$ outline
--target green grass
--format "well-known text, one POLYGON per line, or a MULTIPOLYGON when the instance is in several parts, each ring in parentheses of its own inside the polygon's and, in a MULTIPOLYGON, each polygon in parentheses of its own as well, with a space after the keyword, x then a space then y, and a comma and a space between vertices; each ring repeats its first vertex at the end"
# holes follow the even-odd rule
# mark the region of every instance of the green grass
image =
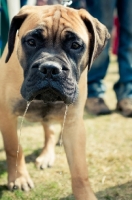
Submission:
MULTIPOLYGON (((113 111, 111 115, 97 117, 84 113, 84 119, 87 132, 87 161, 89 168, 89 176, 92 187, 96 194, 99 200, 132 200, 132 118, 125 118, 119 113, 115 112, 116 100, 112 87, 118 78, 117 69, 117 64, 113 56, 105 82, 107 86, 107 92, 105 96, 106 102, 113 111)), ((43 130, 40 124, 32 124, 25 121, 22 131, 21 144, 22 144, 27 163, 27 167, 34 182, 35 188, 29 192, 18 191, 12 192, 8 191, 6 186, 7 180, 6 163, 5 152, 4 154, 2 139, 0 139, 0 199, 3 200, 74 200, 71 189, 70 174, 63 147, 56 147, 56 160, 54 166, 43 171, 35 169, 34 163, 35 159, 39 154, 43 145, 43 130)), ((56 138, 58 137, 59 129, 57 125, 56 130, 57 134, 56 138)))

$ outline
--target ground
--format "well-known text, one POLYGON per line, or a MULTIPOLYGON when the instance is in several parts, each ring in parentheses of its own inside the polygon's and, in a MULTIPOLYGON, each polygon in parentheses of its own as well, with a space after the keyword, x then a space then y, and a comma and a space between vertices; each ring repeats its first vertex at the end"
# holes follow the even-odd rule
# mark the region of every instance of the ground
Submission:
MULTIPOLYGON (((87 134, 87 160, 89 172, 89 176, 92 187, 96 194, 99 200, 132 200, 132 119, 124 117, 115 111, 116 101, 115 95, 112 88, 118 78, 116 57, 112 56, 109 68, 105 81, 107 87, 107 91, 105 97, 106 102, 113 112, 109 115, 101 116, 97 117, 84 113, 84 118, 87 134)), ((3 200, 69 200, 74 200, 71 189, 70 175, 63 147, 56 147, 56 160, 54 166, 43 171, 35 169, 34 163, 35 159, 40 152, 43 145, 43 131, 40 124, 32 124, 25 121, 22 130, 21 143, 26 157, 27 167, 35 184, 35 189, 27 193, 21 191, 9 192, 6 186, 7 181, 6 160, 2 142, 2 138, 0 138, 0 199, 3 200)), ((56 138, 57 138, 59 130, 57 125, 56 130, 57 134, 56 138)))

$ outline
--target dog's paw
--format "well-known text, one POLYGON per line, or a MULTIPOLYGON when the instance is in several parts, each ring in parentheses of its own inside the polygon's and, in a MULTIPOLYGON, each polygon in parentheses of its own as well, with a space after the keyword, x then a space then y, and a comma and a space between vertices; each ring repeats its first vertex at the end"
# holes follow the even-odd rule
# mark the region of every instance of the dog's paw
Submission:
POLYGON ((55 159, 55 155, 54 151, 49 151, 51 152, 42 152, 40 156, 38 158, 37 156, 36 163, 35 164, 38 169, 44 169, 48 167, 52 167, 54 163, 55 159))
POLYGON ((28 191, 33 188, 34 188, 34 185, 29 175, 27 175, 23 176, 25 175, 21 176, 23 175, 19 176, 15 181, 9 181, 8 186, 9 190, 13 191, 17 189, 20 189, 24 191, 28 191))

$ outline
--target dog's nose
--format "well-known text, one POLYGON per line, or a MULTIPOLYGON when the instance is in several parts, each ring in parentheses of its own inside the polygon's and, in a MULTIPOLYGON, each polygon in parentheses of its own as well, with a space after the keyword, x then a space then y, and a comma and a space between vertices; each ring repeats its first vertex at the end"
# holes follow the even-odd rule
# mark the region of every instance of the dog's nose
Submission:
POLYGON ((39 69, 43 74, 48 75, 46 74, 56 75, 60 73, 60 69, 55 67, 56 66, 41 66, 40 68, 39 66, 39 69))
POLYGON ((39 69, 43 74, 49 76, 47 77, 59 75, 61 73, 62 69, 60 65, 51 63, 49 62, 50 63, 41 64, 39 67, 39 69))

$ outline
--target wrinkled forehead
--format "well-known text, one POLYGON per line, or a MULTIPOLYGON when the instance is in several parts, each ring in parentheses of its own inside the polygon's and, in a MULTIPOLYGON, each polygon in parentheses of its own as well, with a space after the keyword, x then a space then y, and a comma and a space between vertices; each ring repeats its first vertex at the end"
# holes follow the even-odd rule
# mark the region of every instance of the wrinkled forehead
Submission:
POLYGON ((86 27, 83 21, 79 15, 79 13, 77 10, 70 8, 64 7, 59 5, 53 6, 35 6, 35 8, 27 17, 23 23, 19 31, 19 36, 22 37, 28 33, 29 32, 34 30, 39 27, 42 27, 40 28, 44 29, 44 34, 52 34, 53 36, 59 34, 60 34, 65 30, 73 31, 74 32, 81 38, 86 42, 87 42, 88 38, 88 32, 86 27))

